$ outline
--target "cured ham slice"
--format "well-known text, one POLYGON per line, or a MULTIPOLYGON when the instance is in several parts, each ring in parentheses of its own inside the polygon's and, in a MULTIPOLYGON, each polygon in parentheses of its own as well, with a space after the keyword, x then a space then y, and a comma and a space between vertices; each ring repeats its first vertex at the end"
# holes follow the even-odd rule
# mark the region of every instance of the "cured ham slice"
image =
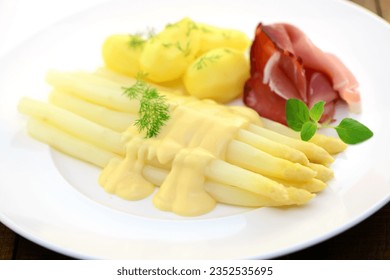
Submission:
POLYGON ((256 73, 245 83, 244 93, 245 91, 244 100, 245 104, 259 113, 261 116, 286 124, 286 119, 285 108, 286 100, 273 92, 270 87, 262 82, 262 79, 258 73, 256 73))
POLYGON ((324 52, 314 45, 302 31, 290 24, 282 24, 264 25, 260 23, 256 30, 255 38, 251 47, 250 57, 251 65, 251 76, 245 85, 244 94, 244 103, 255 110, 263 116, 285 124, 285 102, 290 98, 297 98, 302 100, 310 107, 321 100, 326 102, 324 115, 321 121, 332 119, 334 112, 334 106, 338 98, 346 101, 352 111, 356 112, 360 111, 360 95, 357 89, 358 83, 353 75, 347 68, 336 56, 324 52))

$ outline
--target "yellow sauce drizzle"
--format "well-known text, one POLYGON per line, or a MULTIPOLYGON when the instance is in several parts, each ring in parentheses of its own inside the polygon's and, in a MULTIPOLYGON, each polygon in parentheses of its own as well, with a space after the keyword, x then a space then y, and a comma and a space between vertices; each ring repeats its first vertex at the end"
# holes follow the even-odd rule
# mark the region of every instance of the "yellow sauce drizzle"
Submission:
POLYGON ((128 141, 126 145, 126 154, 124 159, 114 158, 104 169, 100 175, 99 182, 106 191, 128 200, 135 200, 142 199, 152 194, 155 187, 142 176, 142 171, 145 165, 157 163, 170 169, 168 175, 153 198, 153 203, 159 210, 170 211, 185 216, 194 216, 207 213, 215 207, 216 201, 205 191, 204 186, 205 179, 204 170, 211 161, 216 158, 224 160, 227 147, 239 129, 248 125, 251 118, 243 111, 219 105, 212 101, 186 100, 178 98, 175 105, 171 105, 170 119, 156 138, 144 139, 132 125, 126 132, 124 138, 128 141))
POLYGON ((171 171, 159 189, 153 199, 153 203, 159 210, 171 211, 180 215, 187 216, 193 216, 203 214, 212 210, 216 206, 216 201, 205 191, 203 186, 205 181, 203 174, 203 170, 214 157, 201 148, 196 148, 192 149, 182 149, 175 157, 173 162, 171 171))

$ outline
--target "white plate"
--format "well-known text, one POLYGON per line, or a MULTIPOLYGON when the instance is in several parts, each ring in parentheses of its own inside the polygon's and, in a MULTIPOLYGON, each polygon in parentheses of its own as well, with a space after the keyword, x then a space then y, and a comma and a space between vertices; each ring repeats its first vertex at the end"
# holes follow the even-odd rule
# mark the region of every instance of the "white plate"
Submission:
POLYGON ((331 0, 315 1, 294 1, 284 0, 254 1, 199 0, 194 4, 177 0, 156 1, 154 0, 110 2, 62 21, 22 45, 0 60, 0 221, 32 241, 58 252, 79 258, 175 259, 194 258, 272 258, 316 244, 347 229, 371 215, 390 199, 390 155, 388 147, 390 133, 386 109, 390 103, 387 68, 390 63, 390 26, 374 15, 348 2, 331 0), (338 157, 333 166, 336 176, 327 189, 305 207, 286 209, 263 208, 255 210, 223 206, 204 216, 193 218, 184 218, 155 210, 148 199, 138 202, 124 202, 103 192, 97 183, 98 169, 65 156, 28 137, 25 132, 25 118, 16 111, 17 101, 24 95, 45 100, 50 89, 43 80, 48 68, 67 69, 92 69, 101 65, 100 46, 105 37, 111 33, 143 31, 148 27, 161 28, 166 23, 178 20, 187 15, 197 21, 240 29, 252 36, 258 22, 270 23, 283 21, 298 25, 320 47, 339 56, 352 70, 360 81, 363 101, 363 113, 355 117, 370 127, 375 133, 374 138, 363 144, 351 147, 338 157))

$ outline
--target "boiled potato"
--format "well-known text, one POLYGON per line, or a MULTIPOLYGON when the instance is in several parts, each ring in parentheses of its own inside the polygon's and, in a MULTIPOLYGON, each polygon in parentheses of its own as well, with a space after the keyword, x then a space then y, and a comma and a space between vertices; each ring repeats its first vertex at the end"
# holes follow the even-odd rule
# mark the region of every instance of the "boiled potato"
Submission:
POLYGON ((140 57, 146 41, 137 35, 129 35, 113 35, 108 37, 105 41, 102 48, 102 53, 104 62, 106 67, 111 70, 118 73, 129 76, 135 77, 140 70, 139 63, 140 57))
POLYGON ((185 18, 175 24, 167 25, 165 29, 147 42, 140 58, 140 64, 142 72, 147 73, 147 78, 152 81, 157 83, 171 81, 175 80, 180 78, 186 70, 189 64, 194 60, 195 56, 198 52, 200 44, 200 33, 194 22, 190 18, 185 18))
POLYGON ((229 48, 220 48, 218 49, 214 49, 197 58, 188 68, 183 78, 184 84, 189 94, 201 99, 212 99, 218 102, 225 103, 234 99, 242 93, 244 84, 249 77, 249 64, 248 60, 242 52, 229 48))
POLYGON ((240 51, 244 51, 248 48, 250 44, 250 40, 246 34, 242 32, 237 30, 220 28, 202 23, 198 23, 198 27, 201 33, 201 44, 199 54, 202 54, 210 50, 217 48, 232 48, 240 51))

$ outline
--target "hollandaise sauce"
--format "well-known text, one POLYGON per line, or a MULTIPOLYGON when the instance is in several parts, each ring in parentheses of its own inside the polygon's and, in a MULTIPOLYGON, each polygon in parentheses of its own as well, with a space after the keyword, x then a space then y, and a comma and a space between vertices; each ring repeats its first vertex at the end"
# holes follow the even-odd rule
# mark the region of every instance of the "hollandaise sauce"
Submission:
POLYGON ((205 176, 205 170, 210 162, 216 159, 224 160, 227 147, 237 133, 239 129, 248 126, 251 121, 251 111, 247 112, 243 109, 239 109, 232 107, 221 106, 212 101, 207 102, 188 99, 177 99, 177 102, 170 105, 170 119, 162 129, 157 137, 146 139, 137 130, 134 126, 130 126, 124 134, 124 138, 126 142, 126 153, 123 159, 116 158, 112 159, 102 172, 99 179, 99 184, 108 192, 128 200, 139 200, 154 194, 153 203, 159 210, 170 211, 183 216, 195 216, 204 214, 212 210, 216 204, 216 200, 208 194, 204 188, 205 176), (143 177, 142 170, 146 164, 162 166, 170 172, 156 192, 154 185, 143 177))

